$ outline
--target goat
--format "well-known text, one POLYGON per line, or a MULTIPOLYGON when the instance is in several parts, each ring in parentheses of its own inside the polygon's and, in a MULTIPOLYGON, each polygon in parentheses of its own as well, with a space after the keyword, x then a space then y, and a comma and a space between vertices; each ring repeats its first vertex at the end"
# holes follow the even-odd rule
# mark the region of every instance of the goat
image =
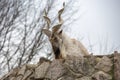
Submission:
MULTIPOLYGON (((47 29, 43 29, 43 32, 47 35, 52 46, 55 57, 55 59, 65 58, 64 59, 68 56, 66 55, 79 56, 85 56, 89 54, 87 50, 83 45, 82 43, 74 39, 72 39, 66 35, 63 31, 64 30, 60 30, 61 27, 63 23, 63 21, 61 17, 62 12, 63 14, 64 9, 64 5, 63 3, 63 8, 59 10, 58 14, 59 24, 55 25, 52 29, 52 31, 51 31, 47 29)), ((51 23, 50 19, 45 15, 44 17, 47 22, 47 26, 51 23)))

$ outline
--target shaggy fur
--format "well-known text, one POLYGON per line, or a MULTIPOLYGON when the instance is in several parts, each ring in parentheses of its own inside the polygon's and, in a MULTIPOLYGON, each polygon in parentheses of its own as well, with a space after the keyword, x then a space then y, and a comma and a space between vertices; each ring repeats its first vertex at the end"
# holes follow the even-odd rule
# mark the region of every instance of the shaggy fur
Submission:
POLYGON ((65 34, 62 30, 60 30, 61 25, 62 27, 63 21, 61 17, 62 12, 63 14, 65 4, 63 4, 63 8, 58 11, 58 17, 59 23, 52 28, 52 31, 50 31, 48 26, 49 26, 51 22, 49 18, 48 18, 46 13, 44 17, 47 22, 47 29, 43 29, 43 32, 47 35, 52 46, 53 51, 55 56, 55 59, 65 58, 64 59, 68 56, 66 55, 79 56, 85 56, 89 54, 87 50, 83 45, 82 43, 74 39, 72 39, 65 34))
POLYGON ((69 37, 64 33, 62 33, 62 42, 61 40, 59 44, 60 44, 59 50, 60 48, 60 53, 64 59, 65 58, 67 57, 67 55, 78 56, 84 56, 89 55, 88 51, 87 50, 83 45, 82 43, 75 39, 72 39, 69 37))

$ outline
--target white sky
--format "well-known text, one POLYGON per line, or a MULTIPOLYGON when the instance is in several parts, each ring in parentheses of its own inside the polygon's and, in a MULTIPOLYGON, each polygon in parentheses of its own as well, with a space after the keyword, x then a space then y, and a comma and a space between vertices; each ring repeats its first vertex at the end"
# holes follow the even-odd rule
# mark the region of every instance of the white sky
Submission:
POLYGON ((76 2, 75 6, 79 7, 79 12, 75 15, 77 16, 81 16, 77 21, 69 26, 71 29, 70 34, 68 31, 68 34, 72 35, 74 37, 80 37, 80 39, 83 38, 81 41, 82 41, 84 45, 88 48, 90 52, 92 52, 96 54, 105 54, 113 51, 110 50, 120 50, 120 46, 118 49, 118 47, 120 44, 119 32, 120 28, 119 26, 120 24, 120 0, 78 0, 78 2, 76 2), (94 45, 92 49, 89 48, 90 44, 92 45, 94 45), (102 45, 102 49, 101 47, 102 45), (90 43, 89 42, 90 40, 90 43))

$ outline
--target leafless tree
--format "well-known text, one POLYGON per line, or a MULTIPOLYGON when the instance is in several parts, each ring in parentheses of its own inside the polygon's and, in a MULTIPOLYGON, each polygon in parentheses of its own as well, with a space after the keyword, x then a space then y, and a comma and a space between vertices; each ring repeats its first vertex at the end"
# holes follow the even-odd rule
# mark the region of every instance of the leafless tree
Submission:
MULTIPOLYGON (((14 67, 24 65, 22 64, 28 63, 32 61, 36 60, 37 56, 41 55, 42 54, 42 50, 45 51, 44 48, 45 46, 47 50, 48 46, 50 49, 50 45, 46 46, 47 41, 45 36, 42 32, 42 29, 46 27, 46 25, 43 15, 46 15, 50 17, 52 22, 50 26, 49 24, 49 29, 56 21, 57 23, 57 9, 58 11, 60 6, 62 6, 63 2, 59 2, 56 0, 0 0, 0 72, 1 72, 0 74, 3 74, 3 72, 9 71, 14 68, 14 67), (59 4, 59 7, 58 6, 59 4)), ((65 26, 66 25, 70 24, 72 20, 71 17, 72 15, 76 13, 77 9, 74 9, 72 5, 75 1, 76 0, 71 0, 67 2, 66 3, 64 13, 62 16, 63 16, 65 22, 65 26)), ((51 57, 51 53, 47 55, 48 59, 50 54, 51 57)))

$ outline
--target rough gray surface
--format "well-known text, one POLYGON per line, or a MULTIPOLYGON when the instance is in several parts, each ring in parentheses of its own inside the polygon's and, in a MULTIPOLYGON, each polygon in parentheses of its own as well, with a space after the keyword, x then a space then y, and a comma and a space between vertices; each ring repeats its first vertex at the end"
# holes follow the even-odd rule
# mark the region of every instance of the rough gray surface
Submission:
POLYGON ((116 77, 117 76, 116 80, 119 80, 120 80, 119 76, 119 62, 120 56, 117 56, 115 57, 113 55, 109 56, 95 56, 89 55, 91 56, 79 57, 68 56, 67 59, 57 59, 52 61, 46 60, 43 59, 42 62, 38 62, 38 64, 28 64, 24 65, 19 68, 16 68, 14 69, 10 72, 1 78, 0 80, 114 80, 116 79, 113 79, 113 74, 115 73, 114 77, 116 77), (114 61, 113 58, 113 57, 116 59, 114 61), (113 64, 113 60, 115 63, 113 64), (114 70, 114 69, 115 68, 117 69, 114 70))
POLYGON ((116 52, 115 51, 114 58, 114 80, 120 80, 120 54, 119 54, 116 52))

